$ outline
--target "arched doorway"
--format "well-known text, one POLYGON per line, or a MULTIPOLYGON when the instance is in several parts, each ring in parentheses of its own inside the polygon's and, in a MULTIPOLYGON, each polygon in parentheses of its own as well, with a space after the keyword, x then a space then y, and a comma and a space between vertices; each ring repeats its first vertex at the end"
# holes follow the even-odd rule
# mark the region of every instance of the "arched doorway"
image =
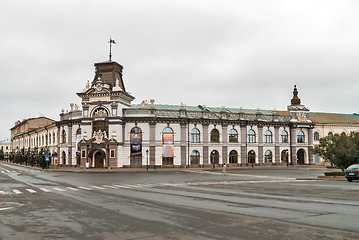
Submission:
POLYGON ((62 164, 65 165, 66 165, 66 154, 63 150, 62 155, 62 164))
POLYGON ((217 150, 213 150, 210 154, 210 158, 211 164, 219 164, 219 152, 217 150))
POLYGON ((248 163, 253 163, 254 165, 256 157, 256 156, 254 151, 252 150, 248 152, 248 163))
POLYGON ((93 156, 93 167, 96 168, 101 168, 105 167, 105 163, 106 155, 103 151, 99 150, 95 152, 93 156))
POLYGON ((297 164, 302 165, 304 165, 305 161, 305 153, 303 149, 299 149, 297 152, 297 164))

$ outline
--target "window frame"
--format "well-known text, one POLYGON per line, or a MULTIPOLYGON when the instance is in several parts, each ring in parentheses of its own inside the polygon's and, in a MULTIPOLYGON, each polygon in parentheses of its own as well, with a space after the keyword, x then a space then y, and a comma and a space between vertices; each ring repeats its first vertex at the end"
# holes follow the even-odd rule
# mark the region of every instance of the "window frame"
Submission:
POLYGON ((190 155, 190 164, 193 165, 199 165, 200 163, 200 155, 199 151, 195 150, 193 150, 190 155))
POLYGON ((232 164, 238 163, 238 152, 235 150, 231 150, 229 154, 229 163, 234 163, 232 164))
POLYGON ((265 133, 265 141, 263 142, 268 143, 273 143, 273 135, 271 131, 269 130, 268 129, 265 133))
POLYGON ((301 129, 299 132, 298 130, 297 137, 297 143, 305 143, 305 135, 303 131, 301 129))
POLYGON ((251 130, 248 130, 247 141, 249 143, 256 143, 256 133, 253 129, 249 129, 251 130))
POLYGON ((191 136, 190 134, 191 142, 192 143, 200 143, 200 132, 198 128, 193 128, 191 131, 191 136))
POLYGON ((232 128, 229 132, 229 143, 238 143, 238 131, 234 128, 232 128))

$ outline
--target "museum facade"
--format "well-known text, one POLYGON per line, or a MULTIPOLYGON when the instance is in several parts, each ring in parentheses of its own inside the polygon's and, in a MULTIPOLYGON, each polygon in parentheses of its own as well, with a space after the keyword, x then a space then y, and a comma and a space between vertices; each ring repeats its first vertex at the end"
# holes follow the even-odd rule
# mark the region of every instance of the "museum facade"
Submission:
POLYGON ((53 163, 63 166, 75 166, 99 168, 146 167, 201 167, 218 166, 225 163, 231 166, 297 164, 313 164, 313 133, 314 123, 310 120, 308 108, 301 104, 296 86, 294 87, 293 96, 286 111, 217 107, 208 107, 204 105, 193 106, 156 104, 154 100, 143 101, 139 104, 131 104, 135 98, 125 89, 122 73, 123 67, 115 61, 95 62, 95 75, 92 82, 87 82, 85 89, 77 94, 81 99, 81 107, 71 103, 71 110, 61 112, 59 121, 47 121, 47 128, 41 127, 36 131, 15 132, 20 121, 12 129, 12 149, 31 148, 39 143, 50 144, 53 157, 53 163))

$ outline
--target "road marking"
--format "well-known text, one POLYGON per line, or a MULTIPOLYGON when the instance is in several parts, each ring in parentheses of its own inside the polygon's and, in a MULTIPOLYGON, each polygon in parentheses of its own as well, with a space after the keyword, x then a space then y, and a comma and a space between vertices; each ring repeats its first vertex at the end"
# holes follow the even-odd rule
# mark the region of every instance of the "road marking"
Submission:
POLYGON ((14 208, 15 207, 8 207, 4 208, 0 208, 0 211, 6 210, 14 208))
POLYGON ((36 193, 38 192, 32 189, 26 189, 28 192, 32 193, 36 193))
POLYGON ((7 172, 11 172, 10 171, 4 168, 2 168, 0 167, 2 169, 7 172))
POLYGON ((1 171, 1 173, 5 173, 5 171, 1 171))
POLYGON ((133 187, 126 185, 112 185, 120 188, 127 188, 125 189, 131 188, 133 187))
POLYGON ((51 192, 51 190, 45 188, 41 188, 39 189, 45 192, 51 192))
POLYGON ((14 189, 15 190, 11 190, 15 193, 18 194, 22 194, 22 192, 18 190, 14 189))
POLYGON ((66 190, 58 188, 52 188, 58 191, 65 192, 63 191, 67 191, 66 190))
POLYGON ((106 185, 102 185, 103 187, 108 188, 114 188, 114 189, 118 187, 106 185))
POLYGON ((5 192, 4 191, 0 191, 1 194, 5 194, 5 192))
POLYGON ((91 191, 92 189, 93 191, 93 189, 86 187, 77 187, 79 188, 91 191))
POLYGON ((71 187, 66 187, 67 189, 75 191, 78 191, 78 189, 71 187))
POLYGON ((95 186, 90 186, 90 187, 98 189, 105 189, 103 187, 95 186))

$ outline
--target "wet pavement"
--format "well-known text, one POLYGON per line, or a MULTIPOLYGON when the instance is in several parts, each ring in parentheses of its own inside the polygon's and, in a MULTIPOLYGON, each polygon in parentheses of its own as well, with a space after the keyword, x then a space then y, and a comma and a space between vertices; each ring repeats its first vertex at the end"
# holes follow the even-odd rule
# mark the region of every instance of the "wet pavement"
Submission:
POLYGON ((182 169, 153 171, 137 170, 105 172, 99 171, 46 171, 0 163, 0 239, 356 239, 358 234, 357 221, 359 214, 359 206, 357 202, 359 182, 309 180, 323 174, 324 169, 311 167, 243 168, 229 169, 227 177, 218 169, 182 169))

